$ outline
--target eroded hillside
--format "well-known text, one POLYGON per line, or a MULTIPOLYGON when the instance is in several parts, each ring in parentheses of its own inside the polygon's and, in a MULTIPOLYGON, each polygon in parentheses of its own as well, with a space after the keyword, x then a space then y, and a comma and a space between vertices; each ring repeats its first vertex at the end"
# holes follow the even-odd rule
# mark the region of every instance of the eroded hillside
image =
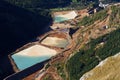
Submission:
MULTIPOLYGON (((67 50, 63 52, 60 53, 63 55, 60 55, 50 61, 47 65, 46 69, 46 73, 41 78, 41 80, 50 80, 48 79, 55 80, 79 80, 82 75, 87 72, 94 68, 97 65, 103 60, 120 52, 119 48, 120 40, 119 42, 120 36, 119 37, 120 32, 119 28, 119 21, 118 17, 120 17, 119 13, 120 7, 118 6, 111 6, 111 4, 108 8, 100 10, 99 12, 92 14, 91 14, 88 16, 83 17, 82 19, 80 18, 75 19, 76 23, 75 25, 77 25, 79 29, 72 35, 72 40, 70 45, 69 43, 69 50, 67 50), (116 19, 118 22, 118 23, 116 23, 116 19), (115 26, 116 25, 118 26, 115 26)), ((110 76, 112 77, 113 76, 114 78, 114 75, 110 76)), ((111 69, 110 69, 111 71, 113 70, 111 69)), ((106 76, 105 74, 104 76, 106 76)), ((91 78, 90 80, 92 80, 91 78)))

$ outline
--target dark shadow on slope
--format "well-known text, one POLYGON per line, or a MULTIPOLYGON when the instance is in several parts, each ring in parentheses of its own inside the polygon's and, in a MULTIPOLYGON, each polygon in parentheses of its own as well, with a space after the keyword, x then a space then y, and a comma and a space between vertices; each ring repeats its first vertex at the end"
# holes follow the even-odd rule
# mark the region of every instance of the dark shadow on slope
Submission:
POLYGON ((18 48, 29 42, 38 36, 50 30, 48 26, 52 20, 52 19, 48 17, 44 17, 37 14, 33 13, 21 8, 15 6, 8 3, 4 1, 0 1, 0 62, 1 60, 0 67, 0 80, 1 80, 5 77, 12 73, 13 73, 12 67, 10 63, 7 55, 14 51, 18 48))
POLYGON ((72 1, 70 0, 5 0, 7 1, 18 6, 26 8, 36 8, 34 9, 38 8, 45 9, 58 8, 66 7, 70 5, 72 1))
POLYGON ((21 80, 25 78, 30 76, 30 75, 35 73, 35 72, 39 71, 43 68, 45 63, 49 61, 51 59, 47 59, 49 60, 46 60, 42 62, 36 64, 26 69, 19 72, 15 74, 10 75, 10 76, 5 78, 5 80, 21 80))

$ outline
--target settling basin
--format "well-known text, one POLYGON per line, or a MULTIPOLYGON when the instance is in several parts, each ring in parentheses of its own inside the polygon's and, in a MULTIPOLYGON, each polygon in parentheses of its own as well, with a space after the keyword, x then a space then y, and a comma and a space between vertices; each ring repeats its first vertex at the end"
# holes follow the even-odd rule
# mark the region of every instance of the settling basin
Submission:
POLYGON ((47 47, 40 45, 34 45, 30 47, 19 52, 12 55, 11 56, 12 59, 18 70, 23 70, 38 63, 42 62, 52 57, 53 55, 54 57, 57 53, 57 51, 53 49, 51 49, 47 47))

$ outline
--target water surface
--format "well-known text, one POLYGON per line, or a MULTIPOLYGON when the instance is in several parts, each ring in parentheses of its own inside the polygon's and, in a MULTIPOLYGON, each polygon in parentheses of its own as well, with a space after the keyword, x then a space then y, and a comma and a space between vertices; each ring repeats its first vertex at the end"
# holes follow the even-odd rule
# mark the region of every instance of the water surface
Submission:
POLYGON ((57 16, 55 16, 54 21, 55 22, 62 22, 68 20, 68 19, 63 17, 57 16))
POLYGON ((46 56, 37 56, 39 57, 32 56, 34 57, 28 56, 16 55, 12 55, 12 57, 14 60, 14 61, 16 64, 19 70, 23 70, 31 66, 46 60, 50 58, 51 56, 50 55, 46 56))
POLYGON ((36 45, 32 46, 19 52, 14 54, 11 56, 14 61, 14 62, 17 66, 18 69, 21 70, 25 69, 36 64, 46 60, 55 55, 56 55, 57 52, 53 49, 51 49, 47 47, 40 45, 36 45))

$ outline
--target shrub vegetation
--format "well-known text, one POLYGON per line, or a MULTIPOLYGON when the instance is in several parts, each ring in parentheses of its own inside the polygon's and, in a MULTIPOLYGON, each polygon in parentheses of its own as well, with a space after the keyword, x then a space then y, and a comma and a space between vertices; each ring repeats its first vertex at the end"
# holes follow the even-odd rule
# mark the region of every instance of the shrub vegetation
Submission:
POLYGON ((67 70, 69 75, 69 80, 79 80, 80 77, 85 73, 93 68, 98 64, 100 60, 99 61, 98 56, 101 60, 103 60, 108 57, 114 55, 119 52, 120 52, 120 29, 117 30, 112 32, 108 34, 98 38, 94 40, 93 40, 86 45, 86 47, 83 47, 85 48, 79 50, 79 52, 75 53, 74 56, 71 57, 68 61, 66 65, 67 70), (96 49, 96 46, 100 45, 101 42, 104 42, 104 45, 103 46, 96 49), (96 57, 97 55, 98 57, 96 57))

